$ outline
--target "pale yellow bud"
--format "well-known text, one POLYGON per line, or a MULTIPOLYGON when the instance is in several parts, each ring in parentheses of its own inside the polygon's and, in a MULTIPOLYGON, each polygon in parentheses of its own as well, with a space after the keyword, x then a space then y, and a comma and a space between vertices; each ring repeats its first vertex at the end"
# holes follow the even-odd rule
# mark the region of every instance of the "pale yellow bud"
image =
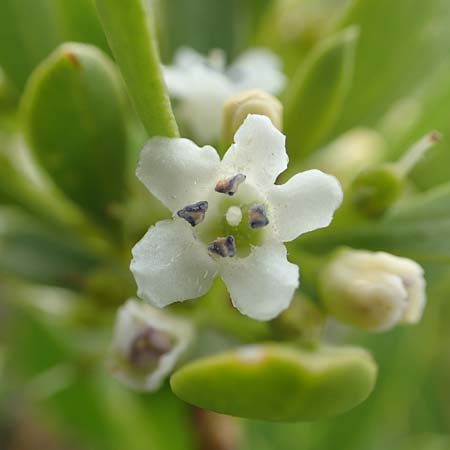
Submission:
POLYGON ((395 256, 384 252, 374 252, 349 249, 341 249, 333 256, 321 273, 319 285, 322 300, 329 313, 341 321, 360 328, 373 331, 382 331, 390 329, 401 323, 417 323, 421 318, 426 301, 425 290, 425 283, 422 267, 412 260, 395 256))
POLYGON ((232 142, 234 135, 249 114, 257 114, 269 117, 273 124, 281 131, 282 129, 282 122, 283 108, 281 102, 273 96, 261 90, 248 90, 240 93, 234 96, 230 97, 224 106, 223 125, 223 134, 226 144, 232 142))

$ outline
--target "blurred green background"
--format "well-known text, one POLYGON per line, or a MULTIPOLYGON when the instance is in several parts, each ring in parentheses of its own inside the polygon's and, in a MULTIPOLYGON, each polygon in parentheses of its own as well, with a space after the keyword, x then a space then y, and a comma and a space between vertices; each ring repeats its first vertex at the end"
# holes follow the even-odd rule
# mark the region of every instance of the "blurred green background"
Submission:
MULTIPOLYGON (((45 179, 46 190, 38 190, 42 177, 24 151, 23 110, 19 107, 24 87, 35 67, 63 41, 91 43, 111 55, 91 0, 1 0, 0 12, 0 258, 0 450, 56 449, 61 450, 199 450, 201 438, 192 409, 174 396, 168 387, 153 395, 138 395, 122 387, 106 372, 103 362, 112 328, 115 310, 135 289, 126 269, 129 258, 129 243, 119 246, 121 264, 106 264, 101 256, 108 252, 95 232, 93 239, 65 197, 62 215, 87 239, 79 241, 49 224, 47 219, 61 216, 55 209, 64 195, 45 179), (29 181, 36 203, 27 203, 30 193, 14 197, 16 177, 29 181)), ((393 160, 429 129, 440 129, 445 139, 414 169, 415 192, 427 191, 450 181, 450 28, 450 4, 449 0, 229 0, 154 0, 162 61, 168 64, 179 45, 190 46, 203 53, 215 47, 224 48, 231 60, 249 46, 268 46, 282 58, 287 76, 295 80, 321 41, 350 25, 359 25, 360 35, 345 74, 318 66, 310 92, 297 100, 306 108, 297 119, 303 132, 288 139, 288 151, 296 167, 301 167, 302 155, 296 149, 319 149, 349 129, 367 127, 377 130, 386 141, 387 158, 393 160)), ((369 400, 345 415, 315 423, 277 424, 235 419, 241 429, 240 450, 336 450, 450 450, 450 303, 450 199, 447 194, 433 214, 407 219, 400 229, 388 223, 360 235, 338 234, 335 242, 386 250, 417 259, 427 269, 428 305, 422 323, 375 336, 333 328, 334 339, 363 345, 372 351, 379 365, 379 381, 369 400), (424 226, 431 239, 421 246, 417 241, 424 226)), ((139 198, 145 195, 133 179, 135 158, 146 136, 126 100, 123 130, 105 129, 105 133, 123 133, 113 141, 125 149, 129 167, 123 189, 139 198)), ((127 225, 131 241, 165 213, 154 204, 152 210, 127 225)), ((94 221, 107 241, 123 241, 113 213, 106 221, 101 213, 94 221)), ((298 99, 284 98, 286 104, 298 99)), ((64 150, 64 139, 58 145, 64 150)))

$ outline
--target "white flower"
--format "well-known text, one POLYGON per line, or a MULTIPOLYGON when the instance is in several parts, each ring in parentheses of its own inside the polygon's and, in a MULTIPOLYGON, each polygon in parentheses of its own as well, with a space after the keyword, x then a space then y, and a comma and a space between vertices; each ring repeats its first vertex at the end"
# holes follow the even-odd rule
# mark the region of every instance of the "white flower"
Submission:
POLYGON ((412 260, 395 256, 384 252, 376 252, 348 249, 342 249, 330 261, 321 275, 320 285, 322 298, 330 313, 343 322, 368 330, 379 331, 387 330, 400 323, 417 323, 421 318, 426 301, 425 284, 422 267, 412 260))
POLYGON ((137 175, 149 190, 173 212, 173 220, 162 221, 153 226, 133 249, 131 268, 138 286, 138 295, 158 307, 163 307, 172 303, 202 296, 208 291, 214 279, 220 275, 227 285, 233 304, 242 313, 258 320, 270 320, 289 306, 294 292, 299 284, 298 267, 287 260, 287 252, 283 242, 291 241, 303 233, 328 226, 335 210, 342 202, 342 191, 338 181, 332 176, 313 170, 297 174, 284 185, 274 185, 277 176, 287 168, 288 158, 285 148, 285 137, 266 116, 249 115, 235 135, 235 141, 221 161, 216 151, 211 146, 199 147, 189 140, 154 137, 146 145, 141 154, 137 175))
POLYGON ((158 389, 164 380, 173 370, 180 357, 184 354, 193 338, 193 330, 189 323, 181 319, 165 313, 149 305, 130 299, 118 310, 111 350, 110 367, 112 372, 117 379, 134 389, 142 391, 153 391, 158 389))
POLYGON ((249 89, 261 89, 272 94, 276 94, 281 91, 285 83, 285 78, 280 69, 281 64, 278 58, 267 49, 257 48, 248 50, 239 57, 233 64, 226 68, 224 53, 218 49, 211 51, 207 58, 188 48, 181 48, 176 53, 173 65, 165 67, 164 76, 171 96, 179 101, 176 110, 178 116, 189 128, 199 143, 215 142, 220 136, 223 118, 223 107, 226 100, 233 95, 249 89))

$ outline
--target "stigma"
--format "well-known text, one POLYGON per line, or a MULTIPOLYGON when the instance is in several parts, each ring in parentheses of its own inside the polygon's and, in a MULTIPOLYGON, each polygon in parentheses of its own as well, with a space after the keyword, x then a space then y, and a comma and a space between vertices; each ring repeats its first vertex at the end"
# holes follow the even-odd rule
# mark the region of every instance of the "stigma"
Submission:
POLYGON ((239 225, 242 219, 242 213, 241 209, 237 206, 232 206, 228 208, 228 209, 225 216, 227 223, 231 226, 235 227, 239 225))

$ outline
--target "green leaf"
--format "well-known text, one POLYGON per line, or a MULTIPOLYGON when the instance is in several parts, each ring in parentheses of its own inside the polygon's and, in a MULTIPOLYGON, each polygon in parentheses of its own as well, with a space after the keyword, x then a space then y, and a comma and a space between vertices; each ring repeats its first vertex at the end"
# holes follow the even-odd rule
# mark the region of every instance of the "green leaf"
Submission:
POLYGON ((171 108, 164 82, 158 54, 153 11, 150 5, 146 8, 143 0, 95 0, 101 21, 109 43, 121 71, 131 97, 142 122, 150 136, 159 135, 163 136, 174 137, 178 136, 178 129, 171 108))
POLYGON ((450 17, 450 11, 447 0, 430 0, 426 2, 419 0, 355 0, 347 16, 342 22, 342 26, 357 25, 361 26, 361 34, 357 50, 353 84, 337 125, 334 131, 337 135, 356 125, 373 126, 395 101, 402 99, 423 82, 436 69, 437 65, 450 60, 450 28, 448 24, 450 17))
POLYGON ((91 0, 2 0, 0 10, 0 62, 11 81, 19 91, 23 88, 29 75, 42 60, 62 42, 72 40, 90 43, 100 46, 104 51, 108 48, 91 0))
POLYGON ((106 52, 110 51, 97 14, 93 0, 54 0, 54 8, 57 15, 58 25, 61 30, 62 38, 61 42, 66 41, 72 41, 92 44, 100 48, 106 52))
POLYGON ((450 265, 450 183, 441 186, 419 195, 401 203, 380 220, 376 222, 361 224, 355 227, 347 226, 340 228, 331 227, 323 231, 302 237, 299 243, 303 248, 316 252, 327 252, 339 245, 346 245, 357 248, 365 248, 371 250, 384 250, 400 256, 405 256, 421 262, 431 262, 450 265))
POLYGON ((84 280, 94 269, 100 265, 100 261, 95 257, 75 239, 64 234, 57 234, 54 229, 47 229, 26 217, 21 218, 2 214, 0 232, 0 270, 2 274, 33 282, 78 289, 82 288, 84 280))
POLYGON ((27 140, 37 160, 58 186, 68 197, 87 211, 99 222, 106 224, 113 218, 114 207, 123 199, 125 192, 126 137, 123 98, 123 94, 118 76, 112 63, 101 51, 91 46, 71 43, 62 45, 36 69, 29 81, 23 99, 23 108, 27 140))
POLYGON ((353 70, 355 47, 358 36, 358 28, 350 27, 342 32, 322 42, 298 70, 285 94, 285 131, 288 138, 288 146, 298 159, 303 159, 321 144, 326 134, 334 124, 341 110, 350 85, 353 70))
POLYGON ((0 11, 0 64, 17 88, 22 89, 29 75, 36 65, 54 49, 60 40, 59 32, 52 0, 2 0, 0 11))
POLYGON ((259 346, 244 347, 233 351, 198 360, 186 365, 171 377, 171 387, 175 394, 187 402, 196 406, 222 413, 242 417, 274 421, 293 421, 314 420, 342 413, 352 408, 367 398, 373 388, 377 371, 375 363, 368 353, 359 348, 323 348, 316 350, 301 350, 275 344, 268 344, 259 346))

